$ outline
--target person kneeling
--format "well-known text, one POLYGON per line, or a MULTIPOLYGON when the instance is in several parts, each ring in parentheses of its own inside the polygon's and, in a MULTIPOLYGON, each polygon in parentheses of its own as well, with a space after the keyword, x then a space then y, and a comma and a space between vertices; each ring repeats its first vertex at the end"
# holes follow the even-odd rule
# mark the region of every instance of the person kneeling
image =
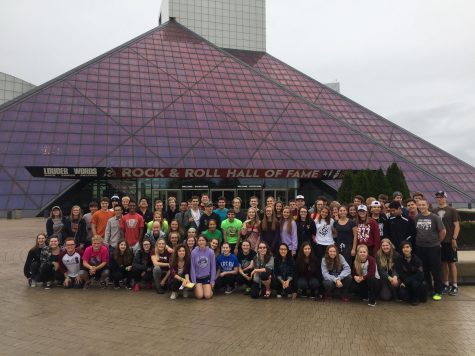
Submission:
POLYGON ((132 251, 130 248, 126 239, 118 241, 117 246, 112 255, 110 259, 110 274, 114 285, 114 289, 120 289, 120 283, 125 280, 125 285, 128 290, 132 289, 131 283, 132 277, 132 267, 134 256, 132 251))
MULTIPOLYGON (((311 299, 316 299, 316 293, 320 285, 318 278, 318 274, 319 274, 316 257, 313 253, 312 248, 309 242, 305 240, 300 247, 297 259, 295 271, 295 278, 297 281, 297 289, 302 297, 306 297, 309 295, 311 299)), ((294 300, 297 296, 297 291, 292 295, 294 300)))
POLYGON ((412 253, 412 247, 411 243, 407 241, 403 241, 401 244, 402 256, 399 256, 396 262, 396 269, 401 283, 398 292, 400 299, 410 303, 415 306, 420 302, 426 302, 427 298, 427 291, 424 282, 424 274, 422 261, 417 256, 412 253))
POLYGON ((180 244, 175 247, 170 263, 170 274, 169 278, 170 280, 169 284, 172 292, 169 298, 173 300, 176 299, 179 290, 183 290, 183 297, 186 298, 188 297, 188 288, 192 288, 192 285, 190 281, 190 253, 188 247, 182 244, 180 244))
POLYGON ((68 237, 65 241, 65 251, 62 252, 59 259, 59 269, 64 275, 63 288, 83 288, 83 281, 79 275, 80 270, 81 266, 81 261, 80 250, 76 249, 75 238, 73 237, 68 237))
POLYGON ((325 291, 325 298, 331 297, 333 293, 338 294, 343 302, 348 302, 348 291, 351 284, 351 268, 343 256, 344 255, 339 254, 338 250, 335 245, 329 245, 326 250, 324 259, 322 259, 321 266, 323 278, 323 284, 325 291))
POLYGON ((217 258, 217 262, 218 270, 217 277, 215 285, 215 290, 225 287, 225 293, 228 294, 233 293, 236 280, 236 277, 238 273, 239 263, 237 258, 231 251, 229 243, 224 242, 222 246, 222 254, 217 258))
POLYGON ((393 300, 397 300, 397 292, 399 284, 399 281, 395 266, 396 261, 400 255, 396 252, 395 248, 389 239, 383 239, 381 242, 380 248, 376 255, 376 261, 379 275, 381 276, 381 285, 380 298, 385 301, 393 300))
POLYGON ((368 306, 374 307, 376 304, 376 297, 379 292, 381 283, 380 281, 380 277, 377 270, 375 259, 368 254, 368 247, 365 245, 358 245, 354 265, 355 274, 354 276, 354 280, 356 284, 356 288, 360 296, 364 300, 368 300, 368 306))
POLYGON ((200 235, 198 238, 198 247, 191 252, 191 272, 190 274, 192 283, 196 283, 194 291, 196 299, 211 299, 213 295, 213 289, 216 277, 216 259, 213 251, 206 245, 207 241, 205 235, 200 235))

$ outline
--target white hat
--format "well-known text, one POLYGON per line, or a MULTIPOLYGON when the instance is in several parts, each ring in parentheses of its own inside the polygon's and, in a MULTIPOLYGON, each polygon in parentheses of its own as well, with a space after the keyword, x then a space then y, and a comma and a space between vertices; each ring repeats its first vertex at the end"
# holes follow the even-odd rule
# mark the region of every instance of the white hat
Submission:
POLYGON ((381 203, 378 201, 377 200, 373 201, 370 205, 372 207, 381 207, 381 203))
POLYGON ((361 204, 361 206, 360 204, 357 208, 358 212, 359 210, 363 210, 367 212, 368 210, 366 206, 366 205, 361 204))
POLYGON ((300 200, 305 200, 304 196, 302 195, 297 195, 295 199, 297 200, 302 199, 300 200))

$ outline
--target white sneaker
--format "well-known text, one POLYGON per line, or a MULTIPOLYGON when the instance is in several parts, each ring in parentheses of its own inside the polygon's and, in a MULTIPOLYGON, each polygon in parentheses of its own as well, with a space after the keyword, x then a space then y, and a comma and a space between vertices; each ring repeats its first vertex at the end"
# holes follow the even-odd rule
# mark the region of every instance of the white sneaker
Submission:
POLYGON ((175 300, 177 297, 176 292, 172 292, 170 296, 171 301, 172 300, 175 300))
POLYGON ((189 294, 187 289, 184 289, 183 292, 183 298, 188 298, 189 294))
POLYGON ((37 282, 33 279, 29 279, 29 284, 31 288, 36 288, 37 286, 37 282))

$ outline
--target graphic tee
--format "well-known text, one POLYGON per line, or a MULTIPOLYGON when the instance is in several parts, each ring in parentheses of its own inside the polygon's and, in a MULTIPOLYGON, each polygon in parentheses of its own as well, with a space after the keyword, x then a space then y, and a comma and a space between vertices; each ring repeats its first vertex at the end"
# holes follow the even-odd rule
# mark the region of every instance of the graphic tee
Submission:
POLYGON ((417 230, 416 245, 420 247, 436 247, 440 245, 438 234, 444 227, 442 220, 438 215, 432 213, 426 216, 419 214, 415 217, 416 229, 417 230))
POLYGON ((226 256, 222 253, 217 259, 217 264, 219 268, 220 268, 222 272, 228 272, 233 271, 234 268, 239 267, 239 263, 237 258, 234 254, 230 254, 226 256))
POLYGON ((221 223, 221 228, 224 233, 225 231, 225 235, 228 243, 232 244, 236 244, 239 236, 239 234, 242 228, 242 223, 239 219, 234 219, 231 223, 228 218, 221 223))

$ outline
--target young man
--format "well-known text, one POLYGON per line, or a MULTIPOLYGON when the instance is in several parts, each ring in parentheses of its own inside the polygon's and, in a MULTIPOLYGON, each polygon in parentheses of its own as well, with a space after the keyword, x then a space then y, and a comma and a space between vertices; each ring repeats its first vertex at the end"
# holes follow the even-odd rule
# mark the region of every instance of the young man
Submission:
POLYGON ((199 229, 200 219, 203 212, 200 208, 200 205, 198 196, 193 196, 191 200, 191 208, 185 213, 184 218, 185 222, 183 226, 185 231, 192 227, 198 230, 199 229))
POLYGON ((416 205, 418 201, 422 199, 425 199, 423 193, 416 191, 417 192, 413 192, 412 197, 416 202, 416 205))
POLYGON ((417 202, 413 199, 407 199, 406 202, 405 202, 408 213, 408 217, 414 220, 417 215, 419 212, 417 206, 417 202))
POLYGON ((147 198, 143 197, 142 197, 139 202, 139 210, 136 212, 139 214, 143 217, 145 223, 149 223, 148 222, 153 220, 153 214, 149 208, 149 206, 147 198))
POLYGON ((422 260, 426 283, 430 291, 432 288, 432 278, 434 282, 434 288, 433 300, 438 301, 442 299, 442 288, 443 288, 441 272, 441 249, 440 244, 444 239, 446 234, 446 230, 440 217, 430 212, 428 208, 428 204, 426 200, 421 199, 418 204, 418 208, 420 212, 415 219, 417 232, 416 243, 416 255, 422 260))
POLYGON ((206 203, 205 209, 203 213, 200 218, 199 223, 198 233, 200 234, 204 231, 208 230, 209 222, 210 220, 214 220, 217 222, 217 226, 220 226, 221 222, 221 219, 219 215, 215 212, 213 212, 213 205, 211 202, 207 202, 209 203, 206 203))
POLYGON ((174 219, 175 219, 176 214, 178 213, 176 197, 172 196, 169 196, 167 202, 168 200, 168 204, 165 218, 166 218, 168 222, 169 222, 174 219))
POLYGON ((249 206, 256 209, 257 212, 260 220, 262 221, 262 220, 264 213, 261 209, 260 211, 258 204, 259 204, 259 199, 255 196, 251 196, 249 202, 249 206))
POLYGON ((203 212, 206 206, 210 201, 209 197, 207 193, 202 193, 201 197, 200 208, 203 212))
POLYGON ((218 198, 218 208, 214 210, 214 214, 215 213, 220 217, 220 221, 224 221, 226 218, 228 209, 224 206, 226 205, 226 201, 225 197, 222 196, 218 198))
POLYGON ((182 228, 184 228, 186 224, 185 215, 185 214, 188 210, 188 205, 187 201, 181 201, 179 207, 179 211, 175 214, 175 218, 179 223, 182 228))
POLYGON ((81 288, 83 285, 83 281, 79 275, 81 268, 81 256, 79 252, 76 248, 75 240, 74 237, 67 237, 64 244, 65 250, 60 254, 59 261, 59 270, 63 273, 65 278, 63 284, 63 288, 81 288))
POLYGON ((136 212, 136 204, 134 200, 130 200, 128 205, 129 213, 123 216, 120 221, 120 226, 122 233, 122 238, 126 239, 130 247, 136 252, 140 247, 140 241, 143 235, 144 225, 144 221, 143 217, 136 212))
POLYGON ((235 214, 235 218, 239 220, 244 221, 246 220, 246 215, 242 210, 241 212, 242 199, 239 197, 235 197, 232 202, 233 208, 235 214))
POLYGON ((362 205, 364 201, 364 197, 360 195, 356 195, 353 200, 353 205, 355 205, 355 207, 362 205))
POLYGON ((241 237, 240 232, 242 228, 242 222, 235 218, 234 211, 230 209, 227 213, 227 219, 221 223, 221 229, 223 234, 223 238, 225 242, 227 242, 230 246, 230 251, 236 255, 237 255, 241 237))
POLYGON ((297 209, 299 209, 304 206, 305 206, 305 199, 303 195, 297 195, 295 200, 297 207, 297 209))
POLYGON ((386 215, 382 213, 382 209, 381 204, 377 199, 370 204, 370 209, 371 215, 370 213, 371 218, 375 220, 378 224, 380 232, 380 236, 384 236, 384 227, 386 223, 387 219, 386 215))
POLYGON ((130 197, 128 196, 123 196, 121 200, 122 209, 123 211, 123 215, 126 215, 128 212, 129 207, 128 206, 130 201, 130 197))
POLYGON ((297 220, 298 216, 298 211, 297 204, 295 200, 289 200, 289 205, 293 219, 295 220, 293 221, 297 220))
POLYGON ((92 236, 93 236, 91 223, 92 219, 92 217, 98 210, 98 206, 97 202, 93 201, 89 203, 89 210, 90 212, 85 214, 83 217, 86 223, 86 232, 87 230, 85 247, 90 246, 91 244, 92 236))
MULTIPOLYGON (((154 203, 154 212, 159 212, 163 215, 161 216, 164 217, 164 204, 162 200, 160 199, 156 199, 154 203)), ((153 219, 153 216, 152 217, 153 219)))
POLYGON ((152 229, 150 232, 145 234, 144 239, 150 241, 152 249, 155 247, 155 244, 159 238, 161 238, 165 239, 166 235, 161 229, 161 225, 160 222, 156 221, 152 223, 152 229))
POLYGON ((381 204, 381 212, 387 216, 387 218, 389 213, 386 208, 386 203, 387 203, 389 198, 388 197, 386 194, 379 194, 378 196, 378 200, 381 204))
POLYGON ((403 216, 407 218, 409 217, 409 213, 408 209, 404 207, 403 202, 403 194, 399 191, 395 191, 393 194, 393 201, 397 201, 403 206, 402 211, 402 216, 403 216))
POLYGON ((409 219, 402 216, 402 208, 400 202, 394 201, 389 204, 389 208, 390 216, 385 225, 384 226, 384 232, 383 236, 390 239, 393 244, 398 252, 401 253, 401 243, 404 241, 409 241, 413 247, 415 246, 416 234, 416 228, 415 223, 413 219, 409 219))
POLYGON ((111 256, 117 245, 117 244, 121 237, 120 221, 122 217, 122 208, 119 204, 114 207, 114 216, 108 220, 106 227, 105 235, 104 239, 104 243, 109 249, 109 253, 111 256))
POLYGON ((458 294, 457 271, 456 262, 458 261, 457 250, 457 240, 460 230, 460 219, 457 210, 447 205, 447 195, 445 191, 438 191, 435 195, 438 205, 438 206, 434 211, 442 220, 447 232, 441 246, 442 276, 444 285, 442 293, 454 296, 458 294), (449 286, 449 271, 451 284, 449 286))
POLYGON ((115 212, 114 211, 115 206, 119 206, 120 204, 120 199, 118 195, 116 194, 114 194, 111 198, 111 209, 109 209, 111 212, 115 212))
POLYGON ((106 228, 108 220, 114 216, 114 213, 109 210, 109 198, 103 197, 100 203, 101 209, 95 212, 92 218, 91 223, 93 237, 94 236, 98 235, 104 238, 106 228))
POLYGON ((87 247, 83 255, 83 269, 78 273, 85 282, 84 288, 88 289, 90 282, 90 277, 100 282, 101 288, 106 289, 106 279, 109 275, 109 271, 107 267, 109 260, 109 256, 108 249, 102 245, 102 238, 97 235, 92 238, 92 246, 87 247))

